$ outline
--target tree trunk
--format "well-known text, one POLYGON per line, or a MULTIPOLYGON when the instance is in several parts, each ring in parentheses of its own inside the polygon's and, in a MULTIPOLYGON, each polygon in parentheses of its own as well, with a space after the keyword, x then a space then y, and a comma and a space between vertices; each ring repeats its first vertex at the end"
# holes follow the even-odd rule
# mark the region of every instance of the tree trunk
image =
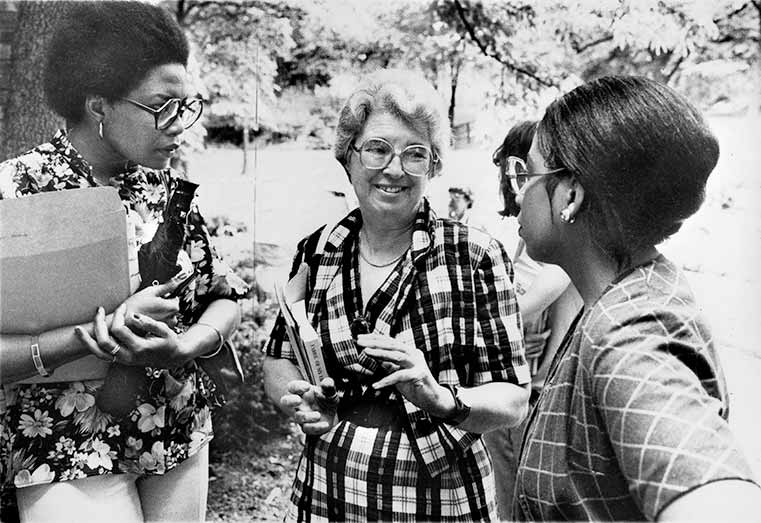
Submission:
POLYGON ((56 129, 63 125, 63 120, 46 106, 42 85, 45 50, 55 23, 68 7, 66 2, 23 1, 19 3, 17 27, 13 39, 9 75, 10 80, 3 127, 0 139, 0 158, 3 159, 15 156, 51 138, 56 129))
POLYGON ((756 8, 758 16, 759 32, 760 37, 758 41, 759 51, 759 55, 756 60, 757 66, 758 82, 756 83, 757 87, 756 95, 760 97, 757 100, 755 111, 757 115, 761 113, 761 92, 758 90, 761 89, 761 0, 753 0, 753 6, 756 8))
POLYGON ((450 97, 448 113, 450 128, 454 128, 455 107, 456 103, 456 97, 457 81, 453 78, 450 85, 451 85, 450 97))
POLYGON ((450 126, 450 128, 454 129, 454 122, 456 102, 456 94, 460 72, 462 64, 462 60, 459 58, 454 58, 454 62, 450 62, 450 98, 448 111, 448 115, 450 126))
POLYGON ((241 174, 244 175, 248 174, 250 167, 250 157, 249 159, 250 145, 249 133, 250 127, 246 124, 244 124, 242 134, 243 163, 241 174))

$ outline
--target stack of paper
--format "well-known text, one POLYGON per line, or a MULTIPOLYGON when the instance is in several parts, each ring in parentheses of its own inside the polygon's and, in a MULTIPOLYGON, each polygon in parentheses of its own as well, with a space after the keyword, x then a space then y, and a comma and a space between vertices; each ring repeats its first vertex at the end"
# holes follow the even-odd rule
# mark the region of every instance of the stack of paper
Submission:
POLYGON ((296 275, 283 286, 275 285, 275 294, 283 316, 285 320, 286 331, 300 371, 305 380, 317 386, 328 374, 324 359, 320 337, 311 324, 307 317, 305 300, 307 284, 309 277, 309 266, 302 263, 296 275))

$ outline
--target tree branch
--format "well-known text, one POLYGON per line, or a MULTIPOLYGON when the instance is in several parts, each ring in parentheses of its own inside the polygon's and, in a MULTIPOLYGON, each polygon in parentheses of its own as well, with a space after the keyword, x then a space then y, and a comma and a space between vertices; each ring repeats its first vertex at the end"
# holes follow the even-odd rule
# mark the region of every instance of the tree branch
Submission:
POLYGON ((746 2, 737 8, 722 17, 713 19, 713 22, 716 23, 724 19, 728 19, 733 17, 739 14, 744 11, 746 7, 752 3, 756 5, 756 0, 751 1, 753 2, 746 2))
POLYGON ((600 44, 613 40, 613 35, 606 35, 590 42, 580 45, 575 44, 571 46, 574 50, 574 51, 580 54, 589 49, 600 44))
POLYGON ((557 87, 556 83, 538 76, 524 67, 515 64, 507 61, 495 50, 490 52, 486 46, 477 36, 473 27, 467 18, 464 8, 459 0, 454 0, 458 15, 470 37, 485 56, 494 59, 505 67, 512 71, 529 77, 541 84, 548 87, 557 87))
POLYGON ((671 79, 677 71, 685 59, 686 57, 683 55, 679 57, 671 71, 665 76, 665 83, 668 84, 671 80, 671 79))

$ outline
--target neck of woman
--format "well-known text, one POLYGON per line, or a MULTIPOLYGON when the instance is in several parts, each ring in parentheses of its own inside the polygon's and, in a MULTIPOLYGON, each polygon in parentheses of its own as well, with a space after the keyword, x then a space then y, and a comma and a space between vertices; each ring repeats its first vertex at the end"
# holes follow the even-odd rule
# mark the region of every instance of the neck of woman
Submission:
POLYGON ((100 139, 96 131, 90 129, 85 125, 73 125, 68 128, 67 134, 69 140, 77 151, 88 163, 92 169, 92 177, 102 184, 107 185, 111 178, 115 176, 121 172, 126 161, 112 149, 105 140, 100 139))
POLYGON ((586 248, 580 249, 574 254, 570 255, 568 260, 559 264, 565 270, 584 301, 585 310, 591 308, 602 295, 610 284, 622 273, 632 268, 645 263, 658 255, 658 251, 653 247, 646 248, 632 254, 630 263, 621 268, 616 261, 600 249, 590 243, 586 248))
POLYGON ((410 247, 412 238, 412 234, 414 227, 414 217, 410 222, 388 227, 384 224, 376 224, 371 221, 364 221, 360 230, 360 248, 362 253, 371 260, 381 263, 398 256, 410 247))

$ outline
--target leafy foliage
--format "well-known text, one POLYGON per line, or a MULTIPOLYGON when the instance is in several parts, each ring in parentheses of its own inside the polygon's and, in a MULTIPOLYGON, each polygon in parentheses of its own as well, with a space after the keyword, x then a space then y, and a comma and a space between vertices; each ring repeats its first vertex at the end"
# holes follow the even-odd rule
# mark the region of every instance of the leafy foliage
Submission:
MULTIPOLYGON (((287 423, 264 393, 262 365, 264 358, 263 348, 268 338, 271 325, 276 313, 276 306, 269 300, 260 300, 255 296, 263 294, 253 291, 254 297, 241 303, 242 314, 241 325, 233 336, 232 341, 237 350, 244 373, 246 382, 232 391, 225 406, 215 412, 213 418, 215 436, 214 445, 214 452, 223 452, 235 447, 242 447, 256 436, 273 432, 287 432, 287 423)), ((242 260, 235 268, 236 273, 249 283, 253 283, 253 267, 252 260, 242 260)))
POLYGON ((200 74, 212 105, 210 123, 247 127, 302 139, 311 147, 328 147, 332 138, 330 131, 347 86, 353 86, 361 75, 374 68, 400 66, 421 70, 448 101, 451 123, 457 123, 457 108, 478 113, 481 120, 530 117, 560 93, 581 82, 605 74, 642 74, 667 82, 706 103, 746 96, 759 75, 761 0, 505 0, 497 3, 478 0, 391 0, 381 3, 358 0, 260 0, 230 1, 173 0, 171 4, 199 50, 200 74), (720 84, 719 92, 711 92, 710 86, 720 84))
POLYGON ((266 1, 246 1, 240 2, 191 0, 172 4, 178 19, 196 46, 198 59, 207 97, 211 104, 210 112, 212 119, 242 127, 258 127, 259 123, 273 121, 275 96, 280 87, 275 82, 278 58, 288 57, 294 45, 289 17, 290 8, 287 2, 266 1))

